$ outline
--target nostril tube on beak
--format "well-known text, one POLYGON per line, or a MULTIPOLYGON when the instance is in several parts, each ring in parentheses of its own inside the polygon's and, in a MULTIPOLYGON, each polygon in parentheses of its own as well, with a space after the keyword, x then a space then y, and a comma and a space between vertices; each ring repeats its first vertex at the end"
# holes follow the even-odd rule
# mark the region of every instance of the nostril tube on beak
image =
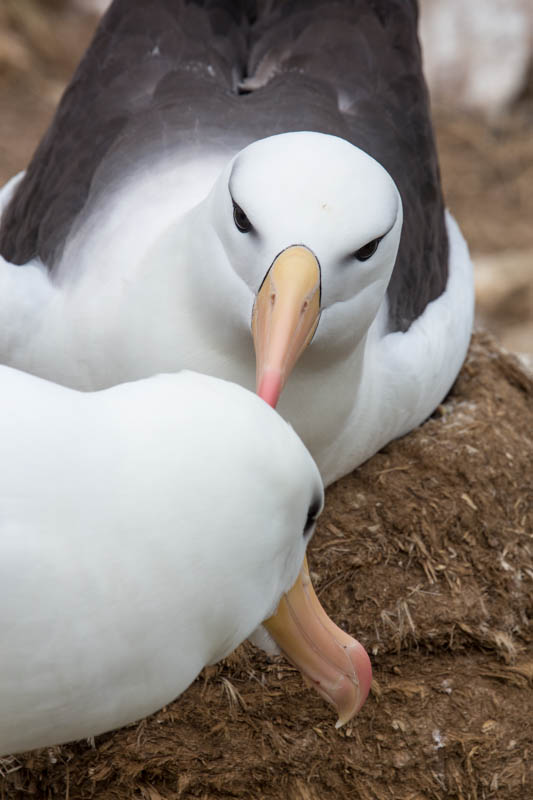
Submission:
POLYGON ((252 330, 256 355, 256 391, 266 402, 275 407, 285 383, 300 355, 312 339, 320 318, 320 298, 321 286, 320 265, 312 252, 304 246, 294 245, 285 250, 275 259, 266 276, 256 298, 252 316, 252 330))

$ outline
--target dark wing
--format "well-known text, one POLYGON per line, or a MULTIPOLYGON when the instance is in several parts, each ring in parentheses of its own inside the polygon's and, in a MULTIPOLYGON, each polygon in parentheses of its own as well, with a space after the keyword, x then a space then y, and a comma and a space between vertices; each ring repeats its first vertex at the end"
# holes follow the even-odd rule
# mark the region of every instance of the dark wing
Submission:
MULTIPOLYGON (((327 123, 314 129, 327 131, 331 128, 331 106, 339 107, 338 134, 370 154, 386 168, 397 184, 403 201, 404 221, 399 253, 388 290, 390 330, 406 330, 430 302, 445 290, 448 272, 448 245, 439 170, 430 116, 428 93, 422 73, 421 54, 417 36, 418 13, 415 0, 356 0, 341 2, 326 0, 275 0, 268 4, 269 11, 257 25, 249 63, 247 85, 271 87, 273 95, 280 90, 278 81, 293 85, 293 107, 299 106, 299 91, 304 75, 324 98, 327 123)), ((287 129, 294 129, 293 113, 287 129)))
POLYGON ((183 125, 198 123, 196 110, 219 104, 241 77, 246 59, 243 3, 212 0, 190 4, 183 0, 115 0, 100 24, 93 40, 63 96, 51 125, 39 146, 16 193, 5 214, 0 232, 0 253, 12 263, 21 264, 38 255, 51 269, 58 259, 71 226, 86 202, 95 173, 110 156, 111 173, 131 170, 143 152, 151 147, 155 150, 173 142, 175 121, 183 125))
POLYGON ((445 289, 447 278, 447 242, 439 174, 417 34, 417 9, 414 0, 202 0, 115 0, 62 100, 54 120, 4 216, 0 237, 0 251, 9 260, 20 265, 38 254, 52 269, 75 218, 84 206, 98 170, 105 166, 105 178, 118 180, 140 160, 190 143, 211 149, 227 144, 233 151, 258 138, 286 131, 312 130, 339 135, 371 154, 388 170, 398 185, 404 203, 404 225, 399 254, 388 291, 390 330, 404 330, 445 289))

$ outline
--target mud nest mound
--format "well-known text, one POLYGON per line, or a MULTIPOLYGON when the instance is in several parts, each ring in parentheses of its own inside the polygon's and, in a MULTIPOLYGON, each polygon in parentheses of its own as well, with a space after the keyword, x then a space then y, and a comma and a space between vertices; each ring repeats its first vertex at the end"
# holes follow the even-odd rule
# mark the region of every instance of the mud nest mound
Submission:
POLYGON ((531 619, 533 600, 533 380, 513 357, 501 351, 486 334, 477 334, 460 377, 446 401, 421 428, 389 446, 328 491, 327 505, 311 547, 310 562, 322 602, 336 621, 359 637, 372 655, 375 679, 369 701, 351 725, 337 732, 330 709, 302 684, 299 674, 281 659, 272 661, 247 644, 223 664, 207 669, 180 699, 145 721, 88 741, 0 760, 0 798, 85 798, 167 800, 182 798, 275 798, 281 800, 375 800, 424 800, 434 798, 530 800, 532 783, 533 655, 531 619))

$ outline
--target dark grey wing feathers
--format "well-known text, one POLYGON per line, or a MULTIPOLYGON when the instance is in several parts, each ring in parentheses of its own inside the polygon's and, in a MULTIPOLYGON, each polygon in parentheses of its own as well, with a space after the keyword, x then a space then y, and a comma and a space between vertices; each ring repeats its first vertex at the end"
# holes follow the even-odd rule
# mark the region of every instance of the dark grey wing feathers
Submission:
POLYGON ((200 102, 209 94, 230 92, 235 81, 234 71, 240 63, 244 69, 245 33, 236 21, 239 2, 188 3, 184 0, 115 0, 102 20, 90 45, 60 103, 50 128, 40 144, 16 193, 3 217, 0 233, 0 253, 14 264, 23 264, 37 255, 53 270, 71 226, 85 204, 94 174, 112 148, 116 148, 120 138, 133 147, 126 160, 135 161, 137 145, 127 131, 132 126, 139 132, 142 120, 151 121, 157 108, 163 106, 164 83, 174 76, 175 93, 169 111, 175 117, 183 106, 189 114, 193 96, 189 87, 196 86, 195 99, 200 102))
POLYGON ((399 253, 388 291, 390 330, 406 330, 430 302, 444 291, 447 279, 448 249, 439 172, 417 37, 417 5, 412 0, 154 0, 114 0, 62 100, 52 125, 39 147, 3 218, 0 234, 0 253, 19 265, 38 255, 52 270, 75 219, 84 206, 100 165, 116 174, 152 151, 177 148, 187 142, 210 147, 225 141, 239 148, 256 139, 286 131, 313 130, 342 136, 372 155, 388 170, 398 185, 404 205, 404 225, 399 253))

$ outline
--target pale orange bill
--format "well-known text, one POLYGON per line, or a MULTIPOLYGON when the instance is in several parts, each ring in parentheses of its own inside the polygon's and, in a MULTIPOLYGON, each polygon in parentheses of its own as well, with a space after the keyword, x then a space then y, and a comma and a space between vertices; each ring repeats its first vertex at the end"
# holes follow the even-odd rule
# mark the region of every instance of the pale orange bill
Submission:
POLYGON ((344 725, 358 712, 366 700, 372 680, 372 670, 369 657, 363 646, 333 623, 323 609, 314 591, 305 558, 299 577, 292 589, 283 596, 275 614, 263 623, 270 634, 287 657, 302 673, 307 683, 312 686, 328 701, 336 707, 338 715, 337 727, 344 725))
POLYGON ((295 245, 284 250, 274 261, 265 278, 255 301, 252 317, 252 330, 256 355, 256 391, 266 402, 275 407, 285 383, 296 362, 314 335, 320 316, 320 266, 314 254, 305 246, 295 245))

